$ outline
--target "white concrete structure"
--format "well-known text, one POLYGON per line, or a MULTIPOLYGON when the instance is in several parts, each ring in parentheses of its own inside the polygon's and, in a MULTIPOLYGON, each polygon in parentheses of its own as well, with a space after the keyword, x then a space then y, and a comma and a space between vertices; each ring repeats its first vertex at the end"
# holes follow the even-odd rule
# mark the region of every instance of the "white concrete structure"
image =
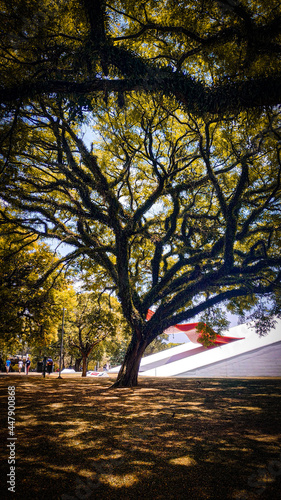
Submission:
MULTIPOLYGON (((218 337, 218 343, 210 348, 205 348, 197 342, 197 338, 189 332, 187 334, 191 341, 164 351, 144 357, 141 362, 139 374, 145 376, 172 377, 218 377, 281 376, 281 320, 278 320, 274 329, 273 327, 265 337, 259 337, 253 328, 245 324, 234 327, 228 330, 227 337, 218 337)), ((118 372, 120 366, 109 370, 113 372, 118 372)))

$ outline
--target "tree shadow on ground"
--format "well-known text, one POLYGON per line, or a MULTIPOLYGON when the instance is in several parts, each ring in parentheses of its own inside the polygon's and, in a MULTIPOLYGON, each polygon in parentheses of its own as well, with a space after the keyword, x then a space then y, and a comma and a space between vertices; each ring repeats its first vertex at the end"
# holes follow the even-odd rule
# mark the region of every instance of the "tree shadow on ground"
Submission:
MULTIPOLYGON (((139 388, 112 390, 110 379, 50 378, 5 377, 0 380, 2 409, 2 444, 7 441, 7 385, 14 385, 16 389, 16 499, 30 494, 34 499, 124 499, 223 499, 276 499, 280 497, 281 451, 280 409, 281 405, 280 380, 268 379, 240 380, 210 379, 141 379, 139 388)), ((4 447, 2 473, 4 486, 7 480, 7 452, 4 447)))

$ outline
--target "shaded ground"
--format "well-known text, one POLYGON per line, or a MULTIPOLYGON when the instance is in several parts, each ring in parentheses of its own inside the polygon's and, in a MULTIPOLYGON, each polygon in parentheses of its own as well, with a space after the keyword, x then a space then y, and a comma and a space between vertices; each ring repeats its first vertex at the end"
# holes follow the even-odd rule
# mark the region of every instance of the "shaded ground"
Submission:
POLYGON ((80 499, 170 499, 211 500, 242 499, 280 499, 281 483, 281 388, 280 379, 141 379, 138 389, 109 389, 112 379, 75 378, 71 377, 58 380, 55 375, 48 378, 15 375, 0 377, 2 462, 1 475, 1 498, 57 499, 65 500, 80 499), (7 387, 13 385, 16 389, 16 494, 7 491, 8 456, 7 445, 7 387))

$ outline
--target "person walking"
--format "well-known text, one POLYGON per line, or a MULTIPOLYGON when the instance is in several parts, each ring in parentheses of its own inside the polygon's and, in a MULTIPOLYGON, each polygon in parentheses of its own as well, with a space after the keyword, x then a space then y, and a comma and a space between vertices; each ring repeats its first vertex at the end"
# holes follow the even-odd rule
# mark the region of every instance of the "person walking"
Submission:
POLYGON ((50 375, 52 373, 53 361, 51 357, 48 357, 47 362, 47 373, 50 375))
POLYGON ((22 372, 23 362, 24 361, 20 360, 18 362, 18 368, 20 374, 22 372))
POLYGON ((6 361, 6 372, 9 373, 11 365, 11 360, 8 358, 6 361))
POLYGON ((29 372, 29 368, 31 363, 29 358, 28 357, 25 364, 26 374, 27 376, 29 372))

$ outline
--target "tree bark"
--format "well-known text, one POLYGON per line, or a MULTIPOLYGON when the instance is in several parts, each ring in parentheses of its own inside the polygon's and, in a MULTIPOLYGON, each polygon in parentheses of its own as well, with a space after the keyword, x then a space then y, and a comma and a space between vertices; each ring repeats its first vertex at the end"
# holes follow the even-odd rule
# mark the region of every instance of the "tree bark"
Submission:
POLYGON ((82 377, 86 377, 87 365, 87 356, 83 355, 83 362, 82 373, 82 377))
POLYGON ((136 387, 138 383, 138 375, 140 363, 143 354, 147 346, 147 342, 142 339, 140 340, 135 337, 134 335, 128 348, 125 356, 124 361, 118 374, 117 380, 112 386, 113 388, 128 387, 136 387))

